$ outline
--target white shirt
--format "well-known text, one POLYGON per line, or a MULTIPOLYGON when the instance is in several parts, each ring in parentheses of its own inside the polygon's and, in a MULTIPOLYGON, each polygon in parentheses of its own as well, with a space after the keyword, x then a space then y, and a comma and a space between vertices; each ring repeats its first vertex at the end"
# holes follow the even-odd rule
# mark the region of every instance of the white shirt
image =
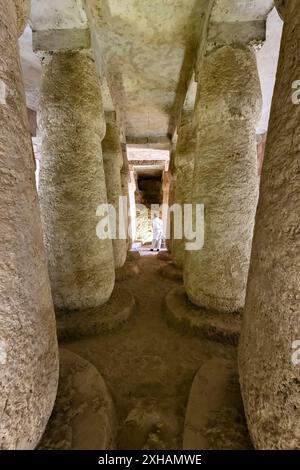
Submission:
POLYGON ((158 217, 155 217, 153 220, 152 224, 153 232, 153 238, 155 239, 159 238, 163 236, 163 224, 162 220, 158 217))

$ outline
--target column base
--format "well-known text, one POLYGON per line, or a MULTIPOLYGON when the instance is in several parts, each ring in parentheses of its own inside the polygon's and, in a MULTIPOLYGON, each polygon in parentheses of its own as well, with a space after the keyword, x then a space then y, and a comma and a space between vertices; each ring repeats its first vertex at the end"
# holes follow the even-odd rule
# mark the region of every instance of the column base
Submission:
POLYGON ((175 266, 172 262, 168 262, 168 264, 159 269, 159 274, 163 277, 173 280, 183 282, 183 270, 175 266))
POLYGON ((253 448, 251 442, 246 423, 241 395, 240 391, 237 365, 234 361, 218 358, 214 358, 205 363, 198 371, 195 377, 190 393, 186 413, 183 440, 183 450, 201 449, 204 450, 249 450, 253 448))
POLYGON ((123 267, 116 270, 116 281, 120 282, 128 280, 138 276, 139 272, 139 268, 135 263, 131 262, 126 262, 124 266, 123 267))
POLYGON ((182 332, 189 332, 198 337, 220 342, 224 344, 229 344, 236 345, 238 344, 241 327, 241 315, 238 313, 225 313, 208 310, 196 306, 190 302, 182 285, 170 291, 167 295, 165 301, 165 308, 168 320, 171 324, 177 327, 182 332))
POLYGON ((131 250, 130 250, 127 255, 127 261, 131 262, 136 261, 138 261, 141 257, 141 256, 139 251, 131 250))
POLYGON ((110 331, 125 323, 136 310, 136 303, 134 298, 130 292, 122 288, 116 287, 109 301, 103 305, 92 309, 80 310, 69 312, 58 312, 57 317, 57 332, 59 341, 64 341, 78 339, 82 337, 93 336, 110 331))
POLYGON ((67 350, 60 349, 60 372, 58 392, 53 412, 38 448, 40 450, 115 450, 115 440, 117 428, 116 416, 112 400, 105 383, 101 375, 94 366, 79 356, 67 350))
POLYGON ((167 251, 163 251, 161 252, 157 255, 157 259, 159 259, 159 260, 168 262, 172 261, 172 257, 170 253, 167 251))

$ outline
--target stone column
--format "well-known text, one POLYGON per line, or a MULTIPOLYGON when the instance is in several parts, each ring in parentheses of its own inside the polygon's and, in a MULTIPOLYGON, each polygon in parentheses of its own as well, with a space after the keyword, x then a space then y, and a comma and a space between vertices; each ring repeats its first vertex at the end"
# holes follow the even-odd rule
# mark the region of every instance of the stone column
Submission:
POLYGON ((135 171, 133 168, 129 170, 130 179, 128 187, 129 197, 130 227, 130 234, 131 244, 135 243, 136 237, 137 228, 136 219, 136 198, 135 200, 136 184, 135 171))
POLYGON ((0 314, 0 449, 34 449, 41 438, 52 410, 56 396, 58 376, 58 358, 55 319, 43 243, 38 201, 35 185, 35 167, 26 108, 19 55, 18 36, 23 30, 29 9, 29 2, 6 0, 0 0, 0 150, 0 314))
POLYGON ((125 216, 125 221, 127 233, 127 251, 131 249, 132 243, 131 235, 129 232, 129 227, 131 223, 131 216, 130 205, 129 194, 130 178, 130 174, 128 158, 127 153, 127 147, 125 143, 122 143, 122 148, 123 164, 121 171, 121 179, 122 193, 123 197, 126 197, 127 205, 127 213, 125 216))
POLYGON ((259 449, 300 449, 300 318, 299 314, 300 284, 300 244, 299 227, 300 193, 299 179, 300 169, 299 149, 300 143, 300 105, 292 103, 293 81, 300 78, 300 3, 296 0, 289 0, 286 5, 285 22, 270 121, 261 181, 261 189, 256 221, 239 355, 240 381, 248 425, 255 447, 259 449))
POLYGON ((126 243, 127 251, 131 250, 132 245, 132 241, 131 234, 129 231, 129 227, 131 224, 131 213, 130 209, 129 192, 130 178, 130 174, 129 170, 125 170, 123 166, 123 168, 121 171, 122 193, 123 197, 126 197, 127 205, 127 214, 125 214, 125 224, 127 236, 126 243))
MULTIPOLYGON (((192 200, 192 188, 195 151, 195 133, 192 125, 191 118, 187 121, 183 121, 178 133, 178 138, 174 163, 176 178, 176 184, 174 190, 174 204, 179 204, 183 209, 185 204, 191 204, 192 200)), ((177 267, 182 268, 184 267, 185 253, 185 240, 183 236, 180 240, 173 238, 172 257, 173 262, 177 267)), ((184 228, 182 227, 182 232, 184 236, 184 228)))
POLYGON ((100 219, 96 216, 97 206, 107 203, 106 187, 102 156, 101 144, 106 128, 99 85, 94 61, 87 52, 67 52, 50 54, 44 62, 41 90, 40 107, 40 126, 42 138, 42 157, 39 188, 45 243, 54 302, 57 308, 67 310, 86 308, 102 305, 110 298, 114 285, 115 276, 112 243, 110 239, 101 240, 97 237, 96 228, 100 219))
MULTIPOLYGON (((123 196, 121 177, 121 170, 123 166, 123 159, 120 141, 120 136, 119 129, 116 123, 108 122, 107 121, 105 138, 102 143, 103 158, 108 202, 110 204, 115 208, 116 214, 116 234, 117 238, 113 241, 113 245, 115 268, 120 268, 125 264, 127 253, 127 239, 120 239, 119 236, 122 235, 119 231, 119 197, 123 196)), ((124 212, 123 229, 127 235, 127 224, 125 218, 126 214, 124 212)))
MULTIPOLYGON (((170 151, 170 159, 168 175, 169 183, 169 198, 168 203, 170 208, 174 202, 174 198, 176 183, 175 163, 176 145, 172 143, 172 147, 170 151)), ((166 232, 167 236, 166 243, 169 253, 172 253, 173 247, 174 220, 173 213, 169 211, 167 219, 164 223, 166 227, 166 232)))
POLYGON ((163 205, 168 205, 169 203, 169 197, 170 183, 170 179, 168 170, 168 166, 166 164, 166 167, 164 171, 163 170, 162 181, 162 195, 163 205))
POLYGON ((127 148, 126 144, 122 143, 121 147, 122 151, 122 160, 123 162, 121 172, 121 178, 122 192, 123 196, 129 197, 129 193, 130 173, 129 164, 127 154, 127 148))
POLYGON ((255 125, 259 116, 261 101, 260 87, 254 51, 246 47, 237 45, 221 47, 212 51, 204 58, 199 75, 199 83, 194 118, 194 126, 197 137, 192 203, 205 204, 205 242, 202 250, 187 252, 184 277, 187 294, 191 301, 199 306, 224 312, 232 312, 240 309, 244 306, 245 294, 258 193, 257 158, 255 125))

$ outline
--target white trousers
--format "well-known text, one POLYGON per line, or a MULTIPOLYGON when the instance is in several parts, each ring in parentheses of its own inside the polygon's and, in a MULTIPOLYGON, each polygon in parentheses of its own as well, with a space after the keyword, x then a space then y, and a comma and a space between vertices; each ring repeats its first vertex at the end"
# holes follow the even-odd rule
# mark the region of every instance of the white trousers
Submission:
POLYGON ((153 249, 158 249, 160 250, 161 248, 163 236, 163 234, 161 233, 157 234, 154 234, 152 246, 153 249))

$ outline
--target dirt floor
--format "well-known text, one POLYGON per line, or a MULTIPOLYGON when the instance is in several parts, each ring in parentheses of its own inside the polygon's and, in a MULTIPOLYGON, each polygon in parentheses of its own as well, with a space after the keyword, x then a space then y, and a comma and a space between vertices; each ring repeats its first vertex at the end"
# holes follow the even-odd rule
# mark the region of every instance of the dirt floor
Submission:
POLYGON ((186 406, 190 389, 197 370, 210 359, 215 357, 228 358, 235 354, 235 349, 221 344, 198 339, 188 335, 183 335, 167 325, 164 313, 164 298, 167 292, 180 282, 162 278, 158 270, 166 264, 147 250, 141 250, 142 257, 137 261, 140 271, 139 276, 122 282, 122 286, 130 290, 134 295, 138 304, 137 312, 127 323, 116 331, 99 336, 62 344, 62 346, 80 355, 96 366, 103 376, 114 400, 119 422, 118 448, 122 450, 131 449, 180 449, 182 445, 182 437, 186 406))

